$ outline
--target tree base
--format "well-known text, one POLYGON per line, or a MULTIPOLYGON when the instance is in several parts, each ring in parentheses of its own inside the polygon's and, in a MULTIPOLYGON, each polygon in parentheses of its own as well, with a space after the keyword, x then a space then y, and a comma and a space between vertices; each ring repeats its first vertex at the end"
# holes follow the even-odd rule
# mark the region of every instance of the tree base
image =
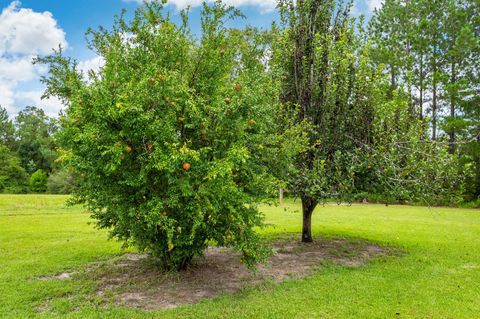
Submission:
POLYGON ((305 234, 303 235, 302 236, 302 242, 305 243, 311 243, 313 242, 313 238, 312 237, 305 234))

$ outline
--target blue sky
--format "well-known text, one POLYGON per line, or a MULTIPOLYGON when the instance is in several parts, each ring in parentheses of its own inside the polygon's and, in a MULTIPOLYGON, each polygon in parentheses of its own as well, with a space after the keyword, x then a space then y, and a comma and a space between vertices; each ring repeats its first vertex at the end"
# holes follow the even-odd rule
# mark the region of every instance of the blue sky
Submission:
MULTIPOLYGON (((40 100, 44 89, 39 79, 46 71, 44 67, 31 65, 31 60, 34 56, 50 54, 52 48, 56 47, 60 44, 66 48, 65 54, 78 60, 83 69, 98 68, 102 61, 87 49, 84 34, 89 27, 95 28, 100 25, 108 27, 112 24, 114 15, 119 13, 123 8, 127 9, 127 15, 132 14, 136 7, 143 4, 141 0, 26 0, 19 1, 9 0, 0 0, 0 104, 13 116, 27 105, 35 105, 41 107, 51 116, 56 116, 62 107, 58 100, 40 100)), ((247 16, 246 20, 236 22, 234 26, 238 27, 247 24, 259 27, 267 28, 279 17, 275 10, 275 0, 223 0, 230 4, 237 6, 247 16)), ((178 19, 178 10, 188 5, 192 6, 190 19, 193 31, 198 33, 199 25, 199 6, 202 0, 169 0, 168 8, 174 17, 178 19)), ((353 15, 365 14, 368 18, 374 8, 379 6, 382 0, 356 0, 353 15)))

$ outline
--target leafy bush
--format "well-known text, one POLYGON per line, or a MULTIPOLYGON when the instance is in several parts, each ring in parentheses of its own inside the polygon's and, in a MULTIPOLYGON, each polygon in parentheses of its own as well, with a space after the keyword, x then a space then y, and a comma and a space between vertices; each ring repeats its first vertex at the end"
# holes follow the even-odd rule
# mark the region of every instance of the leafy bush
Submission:
POLYGON ((266 251, 253 228, 263 226, 263 217, 256 205, 274 196, 278 182, 270 173, 269 162, 288 157, 279 146, 285 143, 283 136, 276 135, 276 88, 262 62, 266 51, 262 33, 249 29, 244 32, 226 29, 223 24, 240 13, 217 3, 210 7, 205 5, 202 12, 202 38, 198 40, 191 37, 185 13, 182 26, 172 23, 167 15, 162 15, 162 6, 154 2, 139 9, 130 25, 119 17, 111 32, 104 29, 90 32, 90 44, 106 61, 99 74, 90 72, 88 82, 77 70, 74 62, 58 54, 38 61, 50 64, 50 77, 44 79, 48 86, 47 93, 62 98, 69 106, 62 120, 61 144, 65 146, 64 162, 82 175, 82 182, 74 192, 77 202, 86 204, 101 228, 111 229, 111 236, 150 252, 167 268, 183 269, 196 255, 201 255, 210 243, 232 247, 243 253, 243 261, 250 265, 264 256, 266 251))
POLYGON ((39 169, 31 175, 29 183, 30 189, 30 191, 37 193, 42 193, 46 192, 47 188, 47 179, 48 177, 46 173, 45 173, 40 169, 39 169))
POLYGON ((73 170, 68 168, 62 168, 49 175, 47 182, 47 192, 53 194, 68 194, 72 193, 73 189, 74 189, 78 179, 77 173, 76 175, 73 170))

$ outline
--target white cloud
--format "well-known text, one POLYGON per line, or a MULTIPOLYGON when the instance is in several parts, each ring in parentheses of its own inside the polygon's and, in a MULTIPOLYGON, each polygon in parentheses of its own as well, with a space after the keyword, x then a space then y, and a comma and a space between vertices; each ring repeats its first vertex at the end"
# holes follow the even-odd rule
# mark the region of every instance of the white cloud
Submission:
POLYGON ((95 71, 93 72, 98 73, 105 63, 103 57, 97 56, 88 60, 80 61, 78 65, 78 69, 82 71, 85 75, 90 71, 95 71))
POLYGON ((384 0, 366 0, 366 2, 368 9, 372 12, 376 9, 380 9, 384 2, 384 0))
POLYGON ((61 105, 58 100, 53 99, 41 101, 42 91, 22 90, 23 85, 37 81, 41 75, 46 72, 46 66, 32 65, 32 58, 37 55, 43 55, 51 53, 52 49, 62 45, 65 49, 68 45, 65 36, 65 32, 60 28, 50 12, 36 12, 27 8, 20 8, 21 2, 14 1, 0 12, 0 104, 12 115, 27 105, 33 105, 45 108, 47 113, 56 115, 61 105))
POLYGON ((37 107, 42 108, 49 117, 57 117, 60 111, 63 107, 61 101, 56 98, 52 98, 44 99, 41 98, 43 94, 43 90, 35 90, 31 91, 20 91, 15 94, 15 99, 18 101, 25 101, 25 106, 29 105, 33 105, 37 107))
POLYGON ((32 63, 32 56, 28 56, 20 57, 14 59, 8 58, 4 58, 0 56, 0 79, 7 81, 16 83, 24 81, 29 81, 33 79, 37 76, 37 72, 42 70, 45 68, 38 66, 34 66, 32 63))
POLYGON ((21 2, 14 1, 0 13, 0 54, 47 54, 51 52, 53 48, 57 48, 59 44, 66 48, 65 32, 57 26, 57 23, 50 12, 39 13, 29 9, 23 8, 19 8, 21 2))
POLYGON ((13 114, 17 112, 15 105, 14 90, 14 86, 10 83, 3 81, 0 78, 0 106, 1 106, 5 108, 9 114, 13 114))
MULTIPOLYGON (((254 6, 259 8, 263 12, 269 12, 273 10, 276 6, 276 0, 224 0, 225 4, 234 6, 238 7, 245 6, 254 6)), ((168 0, 167 3, 168 4, 176 6, 177 9, 183 9, 189 6, 194 7, 200 6, 203 2, 203 0, 168 0)), ((128 2, 136 2, 140 4, 143 3, 143 0, 122 0, 128 2)), ((207 3, 211 3, 215 2, 215 0, 206 0, 207 3)))

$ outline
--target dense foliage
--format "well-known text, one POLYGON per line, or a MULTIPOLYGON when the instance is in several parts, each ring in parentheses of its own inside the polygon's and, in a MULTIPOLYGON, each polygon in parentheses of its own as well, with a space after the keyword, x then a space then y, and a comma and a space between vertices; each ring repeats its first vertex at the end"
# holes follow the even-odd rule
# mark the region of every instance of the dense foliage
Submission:
POLYGON ((303 230, 302 241, 311 242, 311 214, 320 201, 335 197, 342 197, 355 191, 355 172, 369 154, 360 148, 372 141, 371 130, 372 120, 376 102, 375 97, 376 73, 368 63, 368 52, 363 52, 355 32, 354 20, 349 16, 350 6, 338 5, 336 1, 304 0, 306 1, 283 1, 282 8, 283 28, 278 32, 279 36, 274 47, 274 64, 278 72, 279 80, 283 83, 281 97, 285 111, 292 116, 294 121, 307 127, 310 148, 297 159, 297 170, 289 178, 289 190, 301 198, 303 209, 303 230))
MULTIPOLYGON (((57 120, 47 116, 43 110, 36 107, 30 106, 19 112, 13 120, 9 117, 5 109, 0 106, 0 152, 4 162, 0 171, 0 178, 4 186, 0 188, 0 192, 15 193, 21 193, 30 191, 37 192, 29 188, 28 177, 40 169, 46 174, 49 175, 63 169, 60 164, 56 162, 58 156, 56 151, 57 141, 55 137, 55 133, 58 129, 57 120)), ((72 178, 64 179, 64 183, 68 182, 74 184, 75 182, 72 178)), ((52 187, 52 193, 56 191, 52 187)))
POLYGON ((28 176, 25 170, 21 165, 20 160, 17 155, 6 147, 0 144, 0 192, 5 193, 24 193, 27 189, 27 184, 28 176))
POLYGON ((463 171, 456 156, 449 154, 446 147, 432 143, 425 139, 425 124, 412 110, 408 96, 396 79, 389 85, 384 66, 375 63, 375 54, 379 54, 379 47, 374 45, 362 27, 350 16, 351 4, 345 5, 336 1, 302 0, 303 1, 281 1, 282 25, 275 43, 273 64, 282 83, 281 98, 284 110, 294 121, 305 127, 309 138, 309 149, 297 158, 297 171, 288 178, 289 190, 301 198, 303 209, 303 242, 311 241, 311 216, 318 203, 329 199, 348 200, 379 194, 384 200, 396 202, 419 201, 426 203, 459 203, 464 184, 463 171))
POLYGON ((38 61, 50 64, 50 77, 44 79, 48 86, 47 93, 63 99, 68 106, 62 119, 61 143, 65 148, 63 159, 82 176, 82 182, 74 193, 78 202, 85 203, 101 228, 111 229, 111 236, 152 252, 166 268, 184 268, 194 256, 201 255, 209 243, 214 242, 222 246, 230 246, 242 252, 244 260, 248 265, 262 257, 262 250, 254 228, 263 226, 263 219, 256 205, 274 195, 278 183, 269 168, 284 157, 285 138, 276 133, 276 90, 262 61, 266 49, 260 33, 250 29, 243 31, 229 30, 224 25, 228 20, 239 16, 238 12, 219 3, 202 7, 202 37, 197 40, 190 35, 187 17, 183 13, 183 24, 177 25, 163 14, 161 5, 153 3, 138 9, 130 24, 119 16, 111 32, 103 28, 89 33, 91 47, 106 60, 99 74, 90 73, 88 81, 77 71, 75 63, 59 54, 38 61))
POLYGON ((53 194, 71 194, 77 185, 81 183, 81 179, 76 172, 70 167, 60 167, 48 176, 47 185, 47 192, 53 194))
POLYGON ((54 165, 54 161, 56 157, 54 141, 52 136, 56 130, 56 121, 47 117, 42 109, 34 107, 27 107, 18 114, 15 119, 17 149, 22 162, 22 166, 26 168, 29 174, 41 169, 47 172, 51 172, 54 165))
POLYGON ((47 181, 48 177, 46 173, 39 169, 31 175, 29 183, 30 185, 30 190, 35 193, 44 193, 47 189, 47 181))
MULTIPOLYGON (((480 66, 480 6, 478 1, 466 0, 433 1, 427 0, 386 0, 384 4, 376 13, 370 22, 370 38, 373 44, 373 60, 377 66, 381 66, 389 77, 391 95, 397 90, 405 93, 411 116, 424 120, 425 126, 422 141, 441 151, 447 147, 457 163, 454 169, 465 174, 467 178, 463 195, 465 200, 475 200, 480 194, 480 145, 479 111, 478 103, 480 79, 478 71, 480 66)), ((431 162, 436 162, 437 158, 431 158, 431 162)))
MULTIPOLYGON (((427 131, 425 122, 412 113, 407 98, 396 95, 392 99, 378 105, 376 115, 373 121, 373 142, 370 148, 372 155, 369 164, 371 176, 361 176, 370 184, 365 188, 359 188, 361 198, 376 198, 386 203, 407 203, 415 202, 427 205, 455 205, 461 202, 465 184, 465 173, 458 156, 449 153, 449 145, 434 143, 426 137, 427 131)), ((388 85, 384 85, 386 91, 388 85)))

